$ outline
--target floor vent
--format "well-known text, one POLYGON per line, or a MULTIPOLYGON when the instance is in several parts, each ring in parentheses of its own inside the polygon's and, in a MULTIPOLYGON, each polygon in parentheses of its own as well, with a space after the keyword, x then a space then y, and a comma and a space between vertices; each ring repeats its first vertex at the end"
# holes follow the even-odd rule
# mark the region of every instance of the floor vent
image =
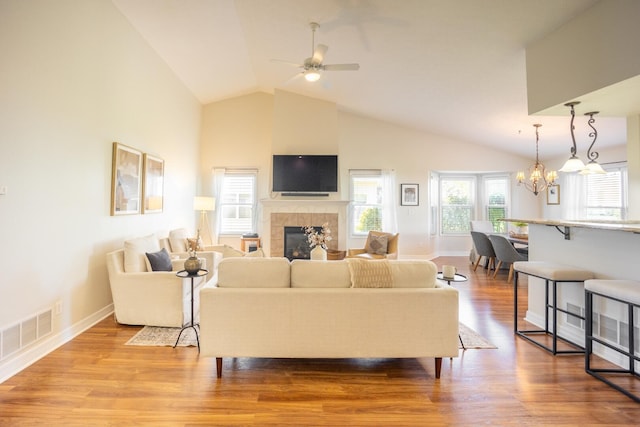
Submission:
MULTIPOLYGON (((619 324, 620 330, 620 335, 619 344, 623 347, 628 349, 629 344, 628 327, 628 323, 622 322, 622 320, 619 324)), ((640 331, 638 327, 634 326, 633 330, 634 336, 634 352, 637 354, 640 350, 640 331)))
POLYGON ((53 328, 52 323, 52 309, 49 309, 34 316, 0 331, 0 360, 1 360, 44 337, 52 332, 53 328))
POLYGON ((616 319, 600 314, 599 319, 599 331, 598 335, 603 338, 613 343, 618 343, 618 322, 616 319))

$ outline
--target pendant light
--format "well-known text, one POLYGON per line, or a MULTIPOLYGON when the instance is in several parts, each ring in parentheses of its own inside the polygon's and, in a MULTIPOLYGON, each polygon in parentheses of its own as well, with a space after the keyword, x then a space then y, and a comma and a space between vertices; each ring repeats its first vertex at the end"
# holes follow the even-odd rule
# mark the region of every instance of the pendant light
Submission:
POLYGON ((543 125, 539 124, 534 124, 536 137, 536 159, 534 164, 529 169, 529 179, 525 180, 525 175, 523 171, 519 171, 516 176, 519 185, 523 185, 537 196, 539 192, 544 191, 549 185, 553 185, 558 174, 554 171, 545 172, 545 167, 539 160, 538 150, 539 136, 538 130, 543 125))
POLYGON ((572 140, 571 156, 559 171, 562 172, 576 172, 585 169, 585 164, 577 156, 577 147, 574 132, 574 125, 575 113, 574 106, 580 103, 579 101, 572 101, 564 105, 570 107, 571 113, 570 129, 572 140))
POLYGON ((598 133, 593 124, 595 120, 593 116, 600 112, 595 111, 584 114, 590 117, 588 123, 592 130, 589 134, 589 137, 593 139, 588 149, 587 153, 587 157, 589 161, 583 170, 578 173, 582 175, 595 174, 606 174, 606 172, 597 161, 599 154, 598 152, 592 151, 592 149, 597 139, 598 133))

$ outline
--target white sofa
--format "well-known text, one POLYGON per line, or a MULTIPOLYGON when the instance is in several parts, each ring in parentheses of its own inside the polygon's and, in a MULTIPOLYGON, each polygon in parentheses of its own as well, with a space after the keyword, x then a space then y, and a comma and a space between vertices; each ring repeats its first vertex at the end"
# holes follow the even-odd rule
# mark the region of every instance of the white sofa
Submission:
POLYGON ((285 258, 228 258, 220 261, 217 279, 203 287, 200 293, 201 356, 216 357, 218 378, 222 373, 222 358, 227 357, 313 358, 404 358, 435 357, 436 378, 440 377, 442 357, 458 357, 458 290, 436 281, 436 265, 427 260, 391 260, 371 261, 352 259, 337 261, 318 261, 296 260, 290 262, 285 258), (352 288, 352 281, 359 281, 351 275, 351 262, 387 263, 393 287, 384 289, 352 288))

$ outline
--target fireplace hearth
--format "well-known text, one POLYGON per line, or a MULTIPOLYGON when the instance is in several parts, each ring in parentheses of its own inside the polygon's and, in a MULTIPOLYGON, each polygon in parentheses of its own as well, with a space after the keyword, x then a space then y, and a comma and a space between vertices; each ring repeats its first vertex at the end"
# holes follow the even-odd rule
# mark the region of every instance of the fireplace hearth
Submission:
MULTIPOLYGON (((310 259, 310 249, 307 236, 302 227, 298 226, 284 226, 284 256, 290 260, 297 259, 310 259)), ((322 228, 321 226, 315 226, 313 227, 316 231, 321 232, 322 228)))

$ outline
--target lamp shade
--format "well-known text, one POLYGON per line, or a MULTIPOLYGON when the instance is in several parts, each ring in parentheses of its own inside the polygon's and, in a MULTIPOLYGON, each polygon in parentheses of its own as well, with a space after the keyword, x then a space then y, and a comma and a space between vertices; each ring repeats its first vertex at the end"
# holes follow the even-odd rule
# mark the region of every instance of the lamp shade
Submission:
POLYGON ((215 211, 215 197, 199 196, 194 197, 194 210, 199 211, 215 211))
POLYGON ((558 170, 561 172, 577 172, 583 170, 585 167, 584 163, 577 157, 576 156, 572 156, 564 165, 561 169, 558 170))
POLYGON ((590 161, 583 170, 578 173, 582 175, 597 174, 606 174, 606 171, 602 168, 600 164, 594 161, 590 161))
POLYGON ((307 81, 312 82, 318 81, 320 78, 320 74, 319 72, 314 70, 311 70, 304 73, 304 76, 307 81))

